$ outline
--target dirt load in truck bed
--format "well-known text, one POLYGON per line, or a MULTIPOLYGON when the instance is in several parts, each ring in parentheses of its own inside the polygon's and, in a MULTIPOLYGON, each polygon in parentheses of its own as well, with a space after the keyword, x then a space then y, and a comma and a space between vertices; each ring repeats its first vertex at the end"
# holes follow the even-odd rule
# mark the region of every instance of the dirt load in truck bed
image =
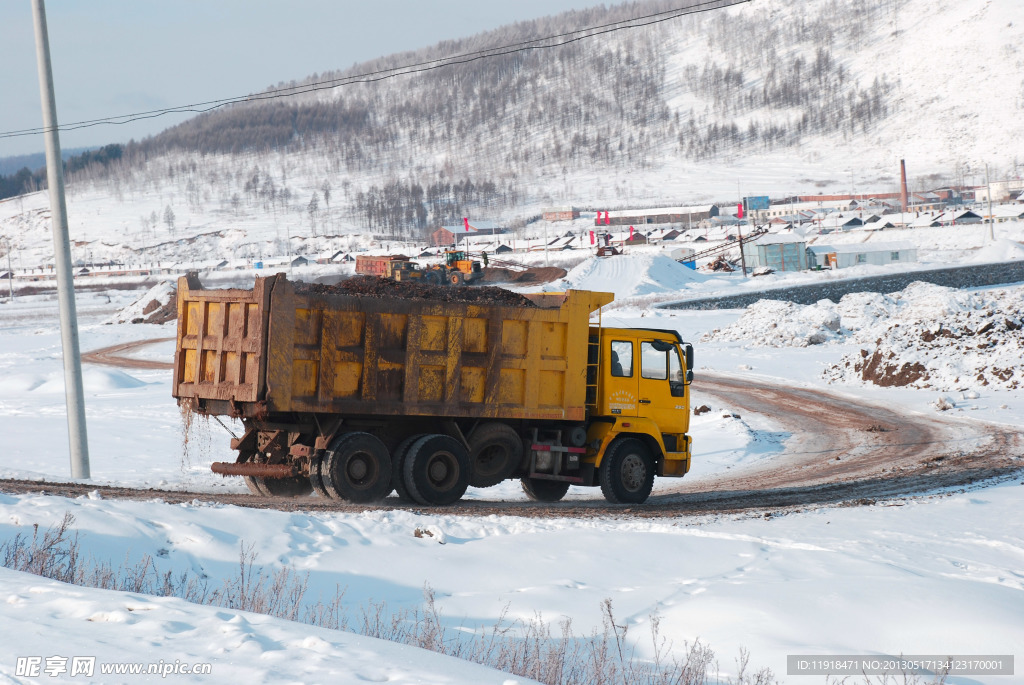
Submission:
POLYGON ((436 300, 436 301, 505 306, 534 307, 534 303, 523 295, 499 287, 483 286, 452 287, 445 285, 430 285, 426 284, 394 281, 374 276, 359 275, 342 281, 334 285, 295 283, 296 293, 308 295, 343 295, 367 297, 436 300))

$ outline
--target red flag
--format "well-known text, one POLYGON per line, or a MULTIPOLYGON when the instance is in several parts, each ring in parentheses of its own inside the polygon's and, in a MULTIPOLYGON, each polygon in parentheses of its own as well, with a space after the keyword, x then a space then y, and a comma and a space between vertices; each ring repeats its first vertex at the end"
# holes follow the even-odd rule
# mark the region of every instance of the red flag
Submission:
POLYGON ((604 220, 605 225, 609 225, 610 223, 610 213, 607 211, 605 211, 605 215, 604 220))
POLYGON ((634 231, 634 227, 632 226, 630 226, 629 237, 631 240, 633 237, 634 231))
POLYGON ((738 203, 737 208, 737 218, 741 219, 744 218, 744 210, 743 205, 742 203, 738 203))
POLYGON ((470 228, 468 221, 468 217, 464 217, 464 221, 465 231, 469 232, 470 228))
POLYGON ((589 231, 590 242, 591 246, 595 244, 595 232, 593 231, 589 231))

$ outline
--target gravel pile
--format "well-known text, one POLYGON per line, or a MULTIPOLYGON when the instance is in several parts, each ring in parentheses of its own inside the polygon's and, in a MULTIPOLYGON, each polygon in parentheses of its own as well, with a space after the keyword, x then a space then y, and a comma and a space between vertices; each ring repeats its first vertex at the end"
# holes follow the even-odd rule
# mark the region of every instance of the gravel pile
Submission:
POLYGON ((374 276, 355 276, 334 285, 295 283, 296 293, 312 295, 344 295, 362 297, 401 299, 417 299, 456 303, 485 304, 502 306, 535 307, 534 303, 523 295, 502 288, 490 286, 449 286, 395 281, 374 276))

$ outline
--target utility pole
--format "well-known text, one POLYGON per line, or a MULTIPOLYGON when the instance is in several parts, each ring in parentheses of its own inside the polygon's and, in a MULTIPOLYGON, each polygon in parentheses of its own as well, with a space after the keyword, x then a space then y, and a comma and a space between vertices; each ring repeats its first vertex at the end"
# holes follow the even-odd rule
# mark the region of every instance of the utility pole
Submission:
POLYGON ((14 300, 13 277, 13 273, 11 261, 11 252, 12 248, 9 239, 7 241, 7 253, 8 271, 8 275, 10 294, 10 299, 12 303, 14 300))
POLYGON ((989 175, 989 167, 986 162, 986 180, 987 194, 988 216, 988 223, 987 238, 990 243, 994 242, 994 231, 993 227, 994 217, 992 211, 992 203, 991 196, 992 194, 989 175))
POLYGON ((68 428, 72 479, 90 479, 90 474, 82 376, 67 215, 63 172, 45 10, 43 0, 32 0, 38 70, 45 137, 47 175, 51 209, 65 379, 68 428))

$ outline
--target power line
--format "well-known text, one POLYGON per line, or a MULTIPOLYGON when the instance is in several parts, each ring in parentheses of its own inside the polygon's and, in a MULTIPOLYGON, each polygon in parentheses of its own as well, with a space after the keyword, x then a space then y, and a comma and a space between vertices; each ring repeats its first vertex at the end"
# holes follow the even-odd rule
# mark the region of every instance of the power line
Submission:
MULTIPOLYGON (((77 122, 57 126, 58 131, 69 131, 103 125, 120 125, 176 113, 204 113, 232 104, 278 99, 360 83, 369 83, 515 53, 556 48, 586 39, 618 31, 654 25, 684 16, 712 11, 750 2, 752 0, 704 0, 687 6, 548 36, 411 64, 300 85, 268 90, 261 93, 220 99, 180 106, 77 122)), ((51 131, 45 127, 0 132, 0 139, 36 135, 51 131)))

